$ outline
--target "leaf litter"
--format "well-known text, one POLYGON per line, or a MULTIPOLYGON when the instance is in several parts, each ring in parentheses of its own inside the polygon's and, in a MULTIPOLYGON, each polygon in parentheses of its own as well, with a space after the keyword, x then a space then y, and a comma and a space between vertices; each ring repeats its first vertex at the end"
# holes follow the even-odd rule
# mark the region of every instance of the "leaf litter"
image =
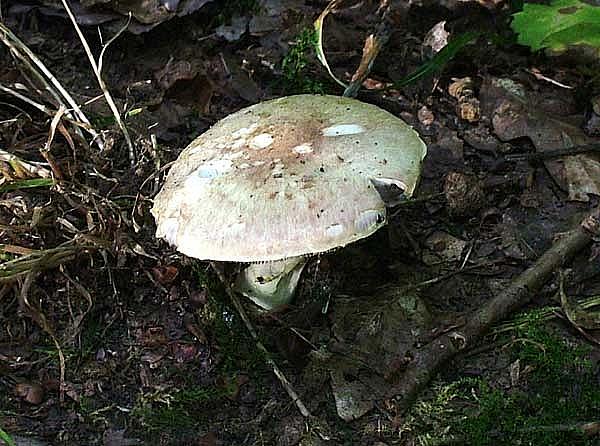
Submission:
MULTIPOLYGON (((128 149, 99 90, 69 21, 46 17, 48 7, 33 21, 30 8, 10 9, 3 22, 34 56, 20 49, 16 61, 3 46, 0 56, 9 62, 1 68, 0 149, 19 162, 5 165, 0 203, 1 256, 0 415, 0 438, 54 444, 320 444, 328 438, 330 444, 396 444, 399 435, 413 442, 452 428, 449 421, 431 418, 418 428, 387 393, 423 347, 461 326, 468 312, 479 308, 553 242, 553 238, 598 201, 597 157, 592 154, 546 159, 540 164, 519 156, 596 142, 580 130, 582 106, 560 85, 523 75, 534 63, 510 46, 494 45, 443 10, 411 7, 408 22, 402 9, 392 20, 400 25, 357 76, 368 89, 358 91, 360 99, 376 104, 405 119, 427 140, 430 150, 417 200, 397 205, 387 231, 362 244, 315 259, 308 268, 295 305, 270 314, 250 314, 260 336, 315 417, 307 424, 274 379, 207 265, 191 262, 156 240, 148 208, 169 164, 187 142, 222 117, 257 100, 295 93, 297 88, 323 88, 327 93, 342 94, 309 45, 296 46, 302 31, 310 28, 326 6, 312 2, 240 2, 237 12, 208 1, 194 15, 163 21, 161 16, 131 30, 147 32, 136 37, 125 33, 106 51, 103 74, 132 136, 136 164, 130 168, 128 149), (436 57, 422 50, 427 31, 445 20, 449 36, 436 57), (307 82, 285 83, 283 61, 293 47, 307 82), (70 98, 82 105, 80 114, 67 105, 62 116, 56 113, 70 98), (23 62, 54 74, 39 80, 23 62), (53 180, 30 188, 19 180, 53 180), (93 132, 103 140, 98 148, 87 135, 93 132), (39 151, 46 146, 53 159, 49 160, 39 151)), ((376 29, 380 12, 366 3, 341 2, 321 21, 319 47, 339 81, 348 84, 360 63, 366 37, 376 29)), ((476 355, 467 370, 462 357, 440 377, 451 382, 459 374, 476 374, 500 389, 507 375, 515 377, 513 387, 527 385, 526 361, 516 362, 501 350, 496 356, 476 355)), ((571 320, 587 328, 600 288, 596 272, 585 266, 585 280, 578 281, 578 263, 565 284, 569 296, 593 296, 574 305, 569 299, 563 305, 571 320)), ((536 69, 563 85, 579 85, 581 76, 573 66, 535 60, 536 69)), ((448 2, 485 29, 487 12, 473 2, 460 6, 448 2)), ((535 304, 555 310, 555 281, 541 291, 535 304)), ((571 346, 586 341, 559 323, 555 328, 571 346)), ((83 29, 93 49, 102 50, 95 29, 83 29)), ((96 13, 125 16, 110 5, 92 5, 96 13)), ((420 405, 438 397, 451 404, 459 396, 445 398, 428 389, 420 405)), ((581 253, 579 264, 588 265, 594 251, 581 253)), ((180 15, 184 1, 163 17, 180 15)), ((572 424, 593 420, 573 418, 572 424)))

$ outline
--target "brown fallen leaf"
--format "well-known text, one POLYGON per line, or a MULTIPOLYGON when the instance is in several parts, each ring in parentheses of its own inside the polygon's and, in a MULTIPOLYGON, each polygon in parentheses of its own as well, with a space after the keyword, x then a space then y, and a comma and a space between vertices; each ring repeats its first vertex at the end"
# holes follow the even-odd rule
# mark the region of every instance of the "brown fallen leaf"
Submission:
POLYGON ((15 393, 24 401, 30 404, 35 405, 39 405, 43 401, 44 395, 44 389, 40 384, 32 382, 22 382, 15 385, 15 393))
MULTIPOLYGON (((559 117, 545 111, 541 105, 543 101, 533 92, 526 90, 524 86, 510 79, 490 78, 483 82, 480 96, 485 114, 491 118, 494 132, 501 140, 506 141, 528 136, 538 152, 542 152, 589 144, 599 144, 600 138, 589 138, 581 128, 571 123, 568 119, 577 117, 559 117)), ((600 155, 588 153, 567 156, 543 161, 545 166, 558 185, 568 193, 569 200, 578 201, 589 201, 589 194, 600 195, 600 155)))
POLYGON ((156 281, 163 285, 172 283, 176 278, 178 274, 178 269, 173 266, 170 265, 166 266, 159 266, 152 268, 152 272, 154 277, 156 281))

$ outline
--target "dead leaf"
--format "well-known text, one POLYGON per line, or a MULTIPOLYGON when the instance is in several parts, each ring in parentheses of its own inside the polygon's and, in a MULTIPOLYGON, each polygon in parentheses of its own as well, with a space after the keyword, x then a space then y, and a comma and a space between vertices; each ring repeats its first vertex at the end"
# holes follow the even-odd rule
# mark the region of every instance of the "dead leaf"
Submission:
POLYGON ((139 341, 143 346, 148 347, 155 347, 167 344, 168 340, 165 332, 165 328, 161 326, 154 326, 148 328, 142 332, 140 332, 138 337, 139 341))
POLYGON ((436 231, 426 239, 425 244, 428 249, 423 254, 423 262, 429 265, 439 264, 441 262, 449 262, 456 261, 460 259, 464 250, 467 246, 468 242, 441 231, 436 231))
POLYGON ((227 25, 223 24, 219 26, 215 29, 215 34, 219 37, 231 42, 239 40, 248 30, 249 18, 245 16, 236 16, 231 19, 231 24, 227 25))
POLYGON ((401 369, 403 360, 410 361, 414 347, 423 333, 430 332, 432 325, 432 317, 424 302, 415 295, 405 292, 400 288, 392 287, 381 292, 377 297, 350 299, 335 302, 331 309, 332 326, 334 337, 328 346, 326 353, 321 351, 319 355, 312 355, 310 368, 320 374, 325 372, 330 380, 338 415, 343 419, 349 421, 360 417, 374 407, 375 401, 382 399, 386 391, 395 380, 402 379, 397 372, 401 369))
POLYGON ((437 53, 443 48, 447 45, 450 34, 445 28, 446 21, 440 21, 431 28, 427 33, 423 41, 423 47, 428 50, 427 58, 428 58, 433 54, 437 53))
POLYGON ((171 265, 165 266, 159 266, 152 268, 152 272, 154 277, 156 281, 162 285, 170 284, 175 280, 178 274, 178 268, 171 265))
POLYGON ((444 181, 444 193, 446 198, 448 211, 450 215, 455 217, 462 216, 470 217, 476 215, 486 203, 486 197, 482 183, 475 175, 470 175, 459 172, 449 172, 444 181))
MULTIPOLYGON (((569 148, 580 145, 598 143, 600 139, 587 137, 582 129, 563 118, 558 118, 547 113, 540 106, 542 100, 522 85, 509 79, 490 78, 485 81, 481 89, 482 107, 491 118, 495 134, 503 141, 507 141, 522 137, 529 137, 538 152, 569 148)), ((580 201, 589 201, 589 194, 600 195, 600 157, 596 154, 579 154, 544 161, 546 168, 560 187, 568 193, 569 200, 580 201)))
POLYGON ((183 363, 188 362, 196 358, 198 353, 198 349, 195 344, 191 344, 180 342, 174 342, 169 345, 169 349, 171 354, 177 363, 183 363))
POLYGON ((200 343, 205 344, 207 341, 207 337, 201 327, 196 323, 194 315, 191 313, 185 313, 184 318, 184 326, 200 343))
POLYGON ((44 389, 40 384, 31 382, 22 382, 15 385, 15 394, 23 400, 30 404, 34 405, 38 405, 43 401, 44 395, 44 389))
POLYGON ((592 336, 584 330, 595 330, 600 329, 600 312, 596 311, 589 311, 584 309, 567 294, 564 289, 564 278, 562 272, 561 275, 559 293, 560 301, 562 309, 568 320, 584 337, 595 344, 600 345, 600 341, 592 336))

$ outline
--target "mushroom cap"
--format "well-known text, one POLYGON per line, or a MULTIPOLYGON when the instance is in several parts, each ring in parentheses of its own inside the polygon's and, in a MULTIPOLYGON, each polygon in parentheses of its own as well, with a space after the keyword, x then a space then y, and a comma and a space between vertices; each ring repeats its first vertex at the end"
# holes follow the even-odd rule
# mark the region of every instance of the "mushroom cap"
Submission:
POLYGON ((397 188, 407 196, 413 195, 427 148, 415 131, 402 120, 375 106, 349 98, 325 95, 296 95, 259 103, 227 116, 193 141, 180 155, 171 168, 164 186, 155 198, 152 211, 157 223, 157 237, 164 238, 187 256, 206 260, 248 262, 270 261, 328 251, 369 236, 387 222, 385 204, 375 186, 381 184, 397 188))

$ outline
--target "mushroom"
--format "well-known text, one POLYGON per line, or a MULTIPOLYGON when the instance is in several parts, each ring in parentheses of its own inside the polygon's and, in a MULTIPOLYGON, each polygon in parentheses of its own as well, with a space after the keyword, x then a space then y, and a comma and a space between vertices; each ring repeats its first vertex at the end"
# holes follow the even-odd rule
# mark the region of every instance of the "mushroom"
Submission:
POLYGON ((193 141, 180 155, 171 168, 162 190, 157 194, 152 211, 157 223, 157 237, 163 238, 185 255, 203 260, 250 263, 236 278, 236 289, 267 310, 291 301, 307 257, 342 247, 372 234, 386 223, 386 207, 412 195, 418 181, 426 147, 415 131, 402 120, 375 106, 350 98, 325 95, 296 95, 259 103, 227 116, 193 141))

